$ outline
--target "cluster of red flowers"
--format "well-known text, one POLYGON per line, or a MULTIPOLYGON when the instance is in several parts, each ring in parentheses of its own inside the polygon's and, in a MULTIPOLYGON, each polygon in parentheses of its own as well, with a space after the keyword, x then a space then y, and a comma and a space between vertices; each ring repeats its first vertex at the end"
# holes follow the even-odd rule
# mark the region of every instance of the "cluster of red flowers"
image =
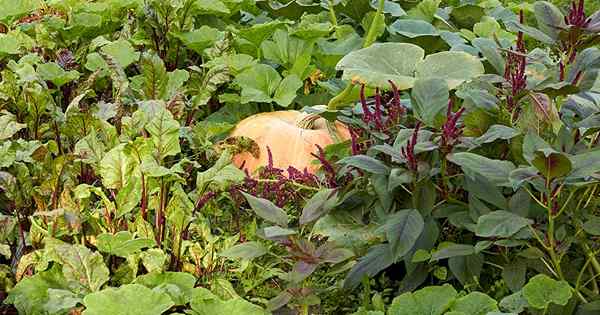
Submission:
POLYGON ((444 153, 450 153, 454 145, 458 142, 458 138, 462 135, 463 131, 463 126, 458 125, 458 121, 466 109, 463 107, 455 113, 452 112, 453 102, 451 99, 448 103, 447 114, 447 119, 442 127, 441 148, 444 153))
POLYGON ((377 87, 374 99, 375 103, 374 111, 371 111, 370 107, 366 99, 365 92, 365 85, 363 84, 360 91, 360 100, 363 112, 362 120, 367 126, 374 125, 376 131, 384 132, 398 123, 405 110, 400 101, 399 92, 396 85, 391 81, 389 81, 394 95, 389 99, 384 99, 377 87), (388 113, 384 120, 384 109, 388 113))
MULTIPOLYGON (((579 2, 575 1, 572 2, 568 13, 564 18, 565 24, 569 27, 567 36, 561 40, 560 47, 563 52, 568 56, 566 63, 562 60, 559 62, 560 72, 560 81, 565 80, 565 64, 570 64, 575 61, 577 54, 577 48, 581 45, 583 40, 581 37, 581 29, 586 28, 591 21, 591 19, 586 16, 584 8, 585 0, 580 0, 579 2)), ((571 83, 576 86, 582 77, 582 71, 579 71, 571 83)))
POLYGON ((573 27, 584 28, 589 24, 591 20, 586 16, 584 9, 584 0, 580 0, 579 2, 575 1, 572 2, 567 16, 565 16, 564 20, 566 24, 573 27))
POLYGON ((268 164, 264 167, 260 169, 257 177, 251 177, 247 171, 243 182, 230 188, 230 194, 235 201, 239 204, 243 203, 244 199, 240 192, 245 192, 258 197, 273 201, 278 207, 282 207, 289 202, 297 199, 300 195, 299 190, 292 184, 295 183, 312 187, 317 187, 319 183, 319 178, 312 174, 306 169, 301 171, 291 166, 286 170, 274 167, 273 163, 272 154, 269 148, 267 148, 268 156, 268 164))
POLYGON ((418 160, 415 153, 415 147, 417 143, 419 130, 420 130, 421 124, 419 121, 414 128, 413 133, 406 146, 401 148, 401 155, 407 160, 407 164, 410 170, 417 171, 418 167, 418 160))
MULTIPOLYGON (((523 32, 518 32, 516 46, 515 48, 508 51, 507 60, 505 66, 504 78, 511 86, 511 90, 509 95, 507 95, 507 102, 508 110, 517 113, 517 97, 526 87, 526 83, 527 77, 526 72, 527 58, 523 32)), ((520 23, 524 23, 524 15, 522 10, 520 13, 520 23)))

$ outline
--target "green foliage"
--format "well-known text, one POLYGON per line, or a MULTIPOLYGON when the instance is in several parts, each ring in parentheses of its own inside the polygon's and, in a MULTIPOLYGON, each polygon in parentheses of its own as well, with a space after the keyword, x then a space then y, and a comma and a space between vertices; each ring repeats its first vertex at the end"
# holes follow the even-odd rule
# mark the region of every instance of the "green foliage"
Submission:
POLYGON ((600 156, 600 12, 596 1, 445 1, 335 0, 329 1, 179 0, 100 0, 0 1, 0 300, 0 314, 333 314, 444 314, 453 315, 552 314, 598 314, 600 264, 598 260, 600 156), (239 121, 256 113, 278 110, 301 110, 314 114, 299 123, 302 135, 313 135, 343 123, 351 134, 315 150, 316 173, 267 165, 252 175, 237 167, 241 150, 256 154, 256 143, 245 138, 226 138, 239 121))

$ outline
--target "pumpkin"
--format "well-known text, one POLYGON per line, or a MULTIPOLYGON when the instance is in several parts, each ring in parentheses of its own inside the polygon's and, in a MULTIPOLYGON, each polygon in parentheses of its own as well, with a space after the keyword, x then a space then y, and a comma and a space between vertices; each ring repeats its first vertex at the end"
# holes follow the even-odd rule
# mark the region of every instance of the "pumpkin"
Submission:
POLYGON ((286 169, 290 166, 302 171, 306 168, 309 172, 314 173, 319 169, 320 165, 312 163, 315 158, 311 153, 318 153, 317 145, 323 148, 340 140, 342 141, 350 139, 350 134, 348 128, 338 120, 330 127, 324 118, 299 111, 288 110, 262 113, 251 116, 239 122, 228 138, 249 138, 252 142, 253 150, 246 150, 233 156, 233 163, 238 167, 242 167, 253 173, 259 168, 268 164, 268 148, 271 152, 274 167, 286 169))

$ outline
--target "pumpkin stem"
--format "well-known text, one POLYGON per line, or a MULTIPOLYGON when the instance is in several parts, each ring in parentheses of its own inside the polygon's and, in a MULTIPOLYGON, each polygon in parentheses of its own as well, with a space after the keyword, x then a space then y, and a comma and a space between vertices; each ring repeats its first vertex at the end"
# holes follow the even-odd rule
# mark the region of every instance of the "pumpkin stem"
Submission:
POLYGON ((318 114, 312 113, 313 114, 309 114, 304 117, 299 121, 298 121, 297 125, 299 128, 312 130, 314 127, 315 122, 320 118, 321 118, 318 114))
MULTIPOLYGON (((385 17, 384 13, 385 1, 383 0, 379 0, 379 4, 374 18, 371 23, 367 32, 362 48, 366 48, 372 45, 376 41, 378 34, 378 26, 385 22, 385 17)), ((337 109, 338 106, 343 105, 351 94, 354 88, 353 82, 348 82, 346 88, 328 102, 328 109, 333 110, 337 109)))

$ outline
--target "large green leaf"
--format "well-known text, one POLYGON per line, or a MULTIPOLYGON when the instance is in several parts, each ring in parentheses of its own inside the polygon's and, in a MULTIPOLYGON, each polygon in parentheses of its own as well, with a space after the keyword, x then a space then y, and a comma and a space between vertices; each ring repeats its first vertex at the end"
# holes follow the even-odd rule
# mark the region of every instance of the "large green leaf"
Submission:
POLYGON ((259 242, 255 242, 251 241, 236 245, 227 249, 219 254, 221 256, 233 259, 253 259, 261 256, 267 253, 267 248, 259 242))
POLYGON ((492 312, 499 310, 497 304, 496 300, 485 294, 480 292, 472 292, 464 296, 459 298, 452 304, 451 311, 456 312, 461 312, 461 314, 470 315, 486 315, 492 312))
POLYGON ((155 245, 155 241, 151 239, 139 238, 134 238, 134 235, 127 231, 122 231, 115 234, 104 233, 97 236, 97 247, 100 251, 125 258, 132 254, 139 253, 141 249, 151 247, 155 245))
POLYGON ((269 40, 262 42, 261 49, 265 58, 273 61, 283 66, 301 79, 305 78, 310 73, 306 73, 306 71, 311 69, 308 66, 311 60, 311 57, 313 44, 298 38, 289 35, 286 31, 280 29, 275 31, 273 37, 273 41, 269 40))
POLYGON ((20 130, 27 127, 27 124, 18 123, 15 116, 9 113, 3 113, 0 117, 0 140, 5 140, 10 138, 20 130))
POLYGON ((262 198, 258 198, 249 194, 242 192, 242 193, 256 214, 260 217, 265 220, 283 227, 287 227, 289 219, 287 215, 284 210, 276 206, 270 201, 262 198))
POLYGON ((350 53, 340 60, 335 69, 343 72, 343 79, 364 83, 372 87, 389 88, 389 80, 393 81, 399 89, 403 90, 411 88, 415 82, 414 74, 417 64, 422 61, 425 53, 423 49, 416 45, 403 43, 380 43, 350 53))
POLYGON ((446 81, 440 78, 430 78, 426 79, 417 79, 410 94, 415 101, 413 104, 415 112, 422 121, 429 126, 440 127, 445 116, 445 111, 448 107, 449 95, 449 90, 446 81))
POLYGON ((22 15, 27 14, 36 9, 42 5, 38 1, 34 0, 21 0, 17 1, 9 0, 0 0, 0 21, 7 22, 8 18, 15 17, 22 15))
POLYGON ((458 294, 454 288, 451 285, 447 284, 443 286, 433 286, 424 288, 412 293, 405 293, 395 298, 394 299, 388 313, 390 315, 440 315, 447 311, 458 294))
POLYGON ((555 280, 544 274, 539 274, 530 279, 530 281, 522 288, 523 295, 531 307, 538 309, 545 309, 551 304, 566 305, 572 296, 572 289, 568 283, 563 280, 559 281, 555 280))
POLYGON ((299 219, 299 223, 302 225, 315 221, 326 214, 336 206, 338 202, 338 197, 337 192, 333 189, 323 189, 318 192, 311 197, 307 202, 302 211, 301 217, 299 219))
POLYGON ((296 96, 296 92, 303 84, 301 80, 294 74, 289 75, 282 79, 278 72, 270 66, 262 64, 257 64, 243 72, 236 77, 235 82, 242 88, 241 99, 242 103, 257 102, 267 102, 265 103, 275 102, 284 107, 290 105, 296 96))
POLYGON ((134 283, 143 285, 151 289, 156 292, 163 292, 168 294, 176 305, 184 305, 190 302, 193 296, 193 289, 196 283, 196 279, 192 274, 181 272, 150 272, 150 273, 137 277, 134 281, 134 283))
POLYGON ((510 172, 514 170, 515 168, 514 164, 508 161, 494 160, 474 153, 464 152, 448 155, 448 160, 462 167, 463 170, 466 174, 471 173, 475 173, 484 176, 492 183, 498 186, 509 186, 509 178, 510 172))
POLYGON ((79 78, 80 73, 74 70, 66 71, 57 64, 53 62, 41 64, 37 67, 37 71, 42 78, 43 79, 51 82, 59 88, 65 84, 70 82, 79 78))
POLYGON ((98 291, 109 279, 109 271, 106 265, 101 254, 97 252, 93 252, 82 245, 72 245, 64 243, 53 243, 46 243, 52 253, 52 259, 56 261, 62 265, 63 274, 66 280, 66 284, 72 291, 85 293, 98 291))
POLYGON ((389 244, 381 244, 371 247, 368 253, 355 264, 347 275, 344 281, 344 287, 352 289, 359 285, 365 276, 371 278, 394 263, 395 261, 389 244))
POLYGON ((389 173, 390 171, 389 167, 382 162, 372 157, 365 155, 357 155, 355 156, 347 157, 339 161, 338 163, 347 165, 358 168, 365 171, 375 174, 380 174, 385 175, 389 173))
POLYGON ((63 289, 65 286, 65 280, 60 271, 60 267, 54 267, 49 270, 38 273, 30 277, 23 279, 17 283, 15 287, 11 289, 7 298, 4 303, 9 304, 13 304, 20 314, 27 315, 33 315, 44 314, 46 310, 45 303, 47 303, 50 295, 50 290, 55 289, 63 289))
POLYGON ((449 89, 454 89, 463 82, 478 76, 484 74, 484 66, 477 58, 470 54, 464 52, 452 51, 441 52, 429 55, 422 61, 417 64, 416 69, 416 78, 420 79, 431 78, 440 78, 446 80, 449 89))
POLYGON ((199 28, 189 32, 177 34, 174 36, 182 41, 184 45, 193 50, 199 54, 203 54, 204 49, 211 47, 218 41, 222 39, 225 34, 217 29, 204 25, 199 28))
POLYGON ((106 188, 117 189, 119 190, 126 186, 133 171, 134 165, 132 160, 124 151, 125 145, 121 144, 112 149, 104 155, 100 163, 99 175, 101 176, 102 182, 106 188))
POLYGON ((102 52, 103 52, 111 56, 120 66, 124 68, 131 64, 139 59, 140 53, 135 51, 131 43, 125 40, 117 40, 117 41, 110 43, 106 45, 101 48, 102 52))
POLYGON ((159 315, 169 309, 174 304, 170 297, 165 293, 155 291, 139 284, 129 284, 116 288, 110 288, 84 296, 84 303, 86 310, 82 313, 85 315, 120 315, 124 314, 133 315, 159 315))
POLYGON ((158 154, 158 158, 161 162, 166 157, 176 155, 181 151, 179 141, 179 133, 180 127, 179 122, 174 119, 170 111, 169 111, 164 108, 158 111, 146 127, 146 129, 150 135, 155 149, 158 154))
POLYGON ((197 288, 191 304, 192 311, 197 315, 266 315, 268 314, 264 309, 245 300, 239 297, 235 297, 228 300, 223 300, 213 294, 209 291, 203 288, 197 288))
POLYGON ((534 4, 534 11, 537 22, 538 27, 547 35, 556 40, 558 38, 561 28, 565 27, 564 16, 561 12, 556 6, 551 3, 547 1, 536 1, 534 4))
POLYGON ((387 240, 390 242, 390 248, 395 259, 398 260, 411 250, 424 229, 424 221, 419 211, 414 209, 412 210, 402 210, 390 216, 387 221, 385 227, 387 240))
POLYGON ((511 212, 501 210, 494 211, 479 217, 476 229, 476 234, 481 237, 500 237, 504 238, 512 236, 523 228, 533 223, 533 221, 529 219, 521 217, 511 212))

